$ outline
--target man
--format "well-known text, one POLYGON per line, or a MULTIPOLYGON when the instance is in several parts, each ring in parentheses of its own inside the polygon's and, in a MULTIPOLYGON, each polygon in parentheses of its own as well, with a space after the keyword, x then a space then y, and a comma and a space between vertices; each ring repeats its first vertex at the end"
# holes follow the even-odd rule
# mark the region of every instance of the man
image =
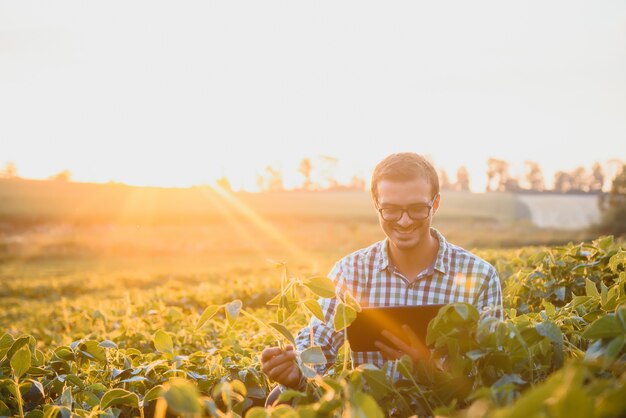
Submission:
MULTIPOLYGON (((384 306, 446 304, 456 302, 467 302, 477 307, 482 314, 502 317, 501 287, 497 273, 493 266, 471 253, 447 242, 440 232, 430 226, 440 204, 439 183, 435 169, 425 158, 413 153, 399 153, 388 156, 377 165, 372 176, 371 193, 386 239, 346 256, 335 265, 329 276, 334 281, 338 293, 350 291, 362 306, 384 306)), ((309 325, 299 332, 296 342, 299 351, 310 346, 310 334, 313 333, 315 344, 322 347, 328 363, 316 369, 323 374, 334 362, 339 348, 344 340, 343 332, 336 332, 332 326, 338 299, 320 299, 327 324, 313 317, 309 325)), ((388 332, 383 334, 388 340, 375 342, 380 352, 351 352, 354 365, 369 363, 382 366, 384 359, 396 359, 406 354, 416 363, 428 359, 429 351, 409 328, 405 327, 410 345, 388 332)), ((278 348, 266 348, 261 355, 262 370, 271 379, 289 388, 302 388, 306 382, 296 363, 296 354, 293 347, 287 346, 285 350, 278 348)), ((279 393, 275 389, 267 400, 270 404, 279 393)))

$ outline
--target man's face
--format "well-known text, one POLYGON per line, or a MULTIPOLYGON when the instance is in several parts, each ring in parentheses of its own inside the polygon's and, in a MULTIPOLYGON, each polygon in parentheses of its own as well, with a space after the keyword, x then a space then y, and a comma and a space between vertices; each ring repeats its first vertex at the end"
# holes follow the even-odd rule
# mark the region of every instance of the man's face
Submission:
POLYGON ((397 221, 384 220, 379 210, 379 222, 385 234, 389 239, 390 243, 400 250, 411 250, 428 238, 433 216, 439 206, 439 195, 435 198, 432 209, 426 218, 422 220, 413 220, 406 211, 410 208, 417 208, 421 205, 429 205, 433 198, 431 187, 425 179, 421 178, 407 181, 399 181, 381 180, 377 186, 378 199, 376 203, 377 209, 386 208, 400 208, 406 209, 397 221))

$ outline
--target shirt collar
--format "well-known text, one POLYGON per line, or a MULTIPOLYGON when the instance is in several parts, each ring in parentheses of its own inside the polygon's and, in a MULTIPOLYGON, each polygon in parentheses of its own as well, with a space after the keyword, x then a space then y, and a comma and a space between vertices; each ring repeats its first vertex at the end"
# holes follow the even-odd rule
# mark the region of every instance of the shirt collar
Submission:
MULTIPOLYGON (((437 255, 432 267, 433 269, 445 274, 447 270, 446 256, 448 244, 442 234, 435 228, 431 227, 429 232, 439 240, 439 247, 437 255)), ((388 252, 389 239, 386 238, 378 243, 378 259, 377 263, 374 263, 374 269, 378 271, 382 271, 386 269, 390 266, 390 262, 388 252)))

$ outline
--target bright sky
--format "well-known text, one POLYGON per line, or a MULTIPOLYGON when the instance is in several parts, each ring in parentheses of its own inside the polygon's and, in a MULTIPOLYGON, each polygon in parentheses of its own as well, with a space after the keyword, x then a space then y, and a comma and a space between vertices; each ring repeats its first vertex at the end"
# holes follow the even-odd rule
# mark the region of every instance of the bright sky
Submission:
POLYGON ((626 158, 626 1, 396 1, 392 2, 284 1, 64 1, 44 2, 0 0, 0 167, 11 160, 22 177, 44 178, 68 168, 76 181, 118 181, 141 185, 186 186, 211 182, 225 174, 236 187, 255 187, 256 174, 270 164, 282 170, 288 186, 303 180, 296 170, 301 158, 310 157, 321 167, 321 154, 338 158, 335 175, 343 181, 355 174, 368 178, 375 163, 391 152, 410 151, 426 154, 452 175, 460 164, 468 167, 474 190, 483 190, 487 157, 502 158, 521 168, 525 159, 539 162, 550 181, 555 170, 626 158))

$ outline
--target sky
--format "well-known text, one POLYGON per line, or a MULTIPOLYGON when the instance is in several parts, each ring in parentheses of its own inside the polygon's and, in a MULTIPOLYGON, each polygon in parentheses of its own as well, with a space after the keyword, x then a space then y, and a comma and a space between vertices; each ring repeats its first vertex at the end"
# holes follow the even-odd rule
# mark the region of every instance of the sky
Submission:
POLYGON ((397 1, 393 2, 281 1, 12 1, 0 0, 0 166, 11 160, 23 178, 45 178, 68 168, 74 180, 183 187, 214 182, 219 176, 227 176, 235 188, 255 189, 256 175, 270 165, 282 171, 287 187, 303 181, 296 169, 303 158, 312 158, 316 173, 330 170, 342 182, 355 175, 368 179, 374 165, 391 152, 411 151, 426 155, 452 175, 461 164, 469 168, 472 190, 484 190, 486 159, 493 157, 511 162, 513 171, 522 171, 524 160, 539 162, 549 183, 554 172, 616 159, 626 160, 626 1, 397 1))

